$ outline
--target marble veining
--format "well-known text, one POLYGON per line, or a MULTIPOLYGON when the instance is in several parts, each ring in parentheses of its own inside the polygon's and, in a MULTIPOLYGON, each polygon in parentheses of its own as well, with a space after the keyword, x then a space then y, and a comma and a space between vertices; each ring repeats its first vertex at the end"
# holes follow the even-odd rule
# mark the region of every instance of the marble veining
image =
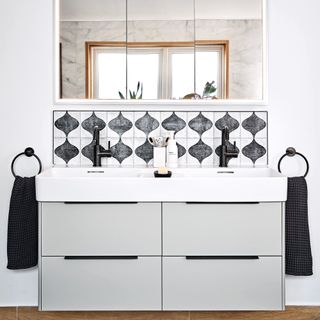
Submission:
MULTIPOLYGON (((192 41, 194 37, 193 31, 195 30, 195 39, 202 40, 229 40, 230 48, 229 73, 229 99, 262 99, 263 70, 262 47, 262 23, 258 20, 215 20, 197 19, 194 24, 192 20, 169 21, 128 21, 128 41, 155 42, 168 41, 192 41)), ((126 42, 126 25, 125 21, 62 21, 60 28, 60 40, 62 44, 63 98, 85 98, 85 52, 84 47, 86 41, 113 41, 126 42)))

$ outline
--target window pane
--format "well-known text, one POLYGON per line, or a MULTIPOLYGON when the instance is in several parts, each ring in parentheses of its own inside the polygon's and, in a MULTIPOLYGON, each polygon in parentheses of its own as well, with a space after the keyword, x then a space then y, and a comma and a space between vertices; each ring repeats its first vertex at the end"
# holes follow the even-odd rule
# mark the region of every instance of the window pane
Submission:
POLYGON ((144 52, 142 53, 130 51, 128 53, 128 99, 130 99, 129 90, 136 91, 137 83, 140 82, 143 86, 143 99, 159 99, 158 89, 159 91, 159 65, 160 53, 152 53, 144 52))
POLYGON ((99 99, 120 99, 119 92, 120 90, 125 97, 126 83, 126 59, 125 49, 121 52, 97 52, 96 72, 93 76, 94 84, 96 80, 97 82, 94 87, 95 97, 99 99))
POLYGON ((206 83, 209 82, 215 81, 215 86, 217 89, 217 91, 211 95, 215 95, 220 98, 221 93, 220 86, 221 88, 220 77, 220 72, 219 68, 220 59, 220 55, 218 51, 205 52, 198 51, 196 54, 196 92, 202 96, 204 88, 206 83))
POLYGON ((193 52, 191 53, 173 53, 171 56, 171 62, 172 76, 171 91, 172 89, 171 98, 174 99, 182 99, 185 95, 189 94, 194 93, 194 56, 193 52))

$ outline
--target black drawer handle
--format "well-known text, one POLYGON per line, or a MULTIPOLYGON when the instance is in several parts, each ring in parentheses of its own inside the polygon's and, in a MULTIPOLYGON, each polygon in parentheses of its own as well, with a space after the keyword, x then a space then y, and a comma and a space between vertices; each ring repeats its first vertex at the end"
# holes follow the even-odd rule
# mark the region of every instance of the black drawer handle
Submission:
POLYGON ((138 259, 138 256, 65 256, 64 259, 67 260, 133 260, 138 259))
POLYGON ((189 260, 258 260, 259 258, 259 256, 186 256, 186 259, 189 260))
POLYGON ((117 204, 138 204, 138 202, 64 202, 64 204, 69 205, 87 204, 114 204, 112 205, 117 204))
POLYGON ((202 205, 218 204, 239 205, 243 204, 244 205, 256 204, 260 204, 260 202, 186 202, 187 205, 199 205, 204 204, 202 205))

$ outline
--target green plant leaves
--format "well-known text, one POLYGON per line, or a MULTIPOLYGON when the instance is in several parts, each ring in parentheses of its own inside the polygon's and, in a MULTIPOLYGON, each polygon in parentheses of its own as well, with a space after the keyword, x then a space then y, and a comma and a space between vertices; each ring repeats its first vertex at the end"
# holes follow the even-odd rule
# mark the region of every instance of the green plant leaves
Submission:
POLYGON ((124 95, 119 91, 118 92, 121 99, 125 99, 124 95))
MULTIPOLYGON (((136 91, 133 91, 129 90, 129 95, 130 99, 142 99, 143 95, 143 84, 139 81, 138 80, 136 91), (140 90, 140 94, 139 92, 140 90)), ((123 96, 121 93, 120 97, 123 96)), ((120 92, 119 93, 120 95, 120 92)))
POLYGON ((217 89, 214 84, 216 82, 214 81, 210 82, 208 82, 206 83, 203 91, 202 98, 210 97, 211 94, 215 92, 216 92, 217 89))

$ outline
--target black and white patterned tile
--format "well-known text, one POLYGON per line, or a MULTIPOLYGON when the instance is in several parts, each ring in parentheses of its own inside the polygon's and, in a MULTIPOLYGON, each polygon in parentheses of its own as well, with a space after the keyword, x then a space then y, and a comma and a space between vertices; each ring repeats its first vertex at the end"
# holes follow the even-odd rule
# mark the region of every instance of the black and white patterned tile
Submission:
POLYGON ((206 159, 206 162, 213 163, 213 159, 210 159, 213 153, 212 145, 210 137, 208 140, 203 138, 203 135, 210 130, 213 126, 213 121, 206 117, 201 111, 194 117, 191 115, 188 125, 192 131, 189 130, 190 135, 193 131, 197 133, 198 137, 197 138, 198 141, 190 146, 188 149, 188 153, 194 158, 202 165, 206 159))
POLYGON ((241 151, 240 153, 241 145, 241 112, 220 112, 215 114, 215 127, 214 131, 215 143, 215 151, 214 149, 215 157, 215 164, 218 165, 219 163, 219 158, 221 147, 221 139, 222 131, 225 127, 229 129, 230 142, 228 148, 232 149, 235 141, 236 147, 239 152, 239 157, 230 159, 228 163, 231 166, 241 166, 242 164, 241 151))
POLYGON ((161 135, 166 136, 168 135, 168 131, 175 131, 175 137, 177 141, 178 153, 178 165, 187 165, 187 147, 188 149, 187 140, 187 131, 188 125, 187 127, 188 112, 161 112, 161 135))
POLYGON ((53 147, 54 163, 60 164, 73 165, 80 165, 80 160, 78 156, 80 151, 80 112, 58 112, 54 114, 54 142, 53 147))
POLYGON ((243 159, 243 163, 258 165, 263 165, 267 160, 267 114, 264 112, 252 112, 250 113, 242 114, 242 156, 246 159, 243 159))
POLYGON ((175 131, 179 156, 179 165, 204 166, 217 166, 219 162, 219 153, 221 142, 221 130, 226 127, 230 129, 230 143, 235 142, 240 152, 238 158, 230 160, 229 166, 266 166, 268 162, 267 112, 203 112, 199 111, 193 112, 187 112, 125 111, 121 112, 117 111, 64 111, 66 112, 56 111, 54 115, 54 164, 72 166, 85 165, 92 165, 93 147, 93 129, 96 125, 101 129, 100 136, 100 145, 105 149, 109 140, 111 143, 112 159, 102 159, 102 165, 123 166, 152 166, 153 149, 147 140, 149 136, 168 135, 167 131, 175 131))
MULTIPOLYGON (((80 159, 81 165, 88 165, 92 164, 93 158, 93 148, 94 150, 93 137, 94 127, 98 127, 100 130, 100 143, 101 147, 105 146, 104 142, 105 142, 107 135, 106 126, 107 128, 107 121, 106 114, 102 112, 96 112, 93 111, 89 112, 83 112, 81 115, 81 137, 80 135, 81 143, 81 152, 80 159)), ((103 164, 105 164, 105 160, 103 160, 103 164)))
POLYGON ((133 112, 119 112, 116 116, 111 119, 109 117, 108 127, 110 132, 110 136, 116 133, 118 138, 111 141, 111 148, 112 158, 118 162, 115 164, 131 164, 130 158, 133 153, 133 146, 132 142, 133 134, 133 112))
POLYGON ((135 121, 135 127, 139 130, 144 133, 144 140, 140 139, 140 143, 135 149, 135 153, 136 157, 142 160, 148 165, 153 158, 153 146, 148 142, 148 138, 150 134, 155 136, 159 135, 154 131, 160 127, 160 122, 148 112, 145 112, 144 114, 135 121))

